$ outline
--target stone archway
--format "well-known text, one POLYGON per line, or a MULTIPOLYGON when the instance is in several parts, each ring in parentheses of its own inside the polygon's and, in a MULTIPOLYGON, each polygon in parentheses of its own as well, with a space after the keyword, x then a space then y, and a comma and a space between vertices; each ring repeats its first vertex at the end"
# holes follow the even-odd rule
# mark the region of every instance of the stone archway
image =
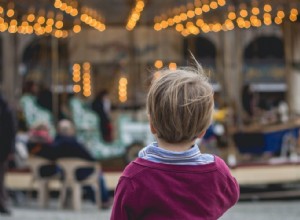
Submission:
POLYGON ((216 56, 216 48, 213 42, 206 38, 201 36, 197 36, 193 37, 188 37, 184 39, 184 56, 185 58, 189 57, 189 51, 190 51, 194 54, 195 58, 196 58, 202 59, 200 58, 208 59, 214 59, 216 56))
POLYGON ((285 60, 283 40, 276 36, 260 36, 251 41, 245 48, 243 53, 244 65, 243 71, 244 75, 244 83, 283 83, 285 80, 285 60))
MULTIPOLYGON (((52 72, 52 52, 51 37, 39 37, 32 40, 25 48, 21 57, 21 61, 23 69, 23 81, 30 80, 49 84, 49 82, 52 82, 51 74, 52 72)), ((59 71, 59 75, 63 75, 67 76, 69 69, 69 63, 68 44, 66 40, 58 40, 58 51, 59 71)), ((59 77, 63 79, 63 76, 59 77)))
POLYGON ((206 69, 207 69, 211 70, 213 74, 211 75, 212 79, 210 79, 214 82, 218 82, 216 71, 217 61, 216 63, 217 55, 217 49, 214 43, 210 40, 204 37, 200 36, 195 36, 197 37, 188 37, 184 39, 184 49, 183 51, 185 60, 189 60, 191 51, 199 63, 206 69))
POLYGON ((284 44, 282 39, 276 36, 259 36, 251 41, 245 48, 243 53, 244 65, 243 67, 244 85, 248 84, 251 85, 252 90, 259 94, 259 100, 257 104, 260 108, 265 110, 269 110, 277 106, 280 102, 285 100, 286 80, 285 57, 284 48, 284 44))

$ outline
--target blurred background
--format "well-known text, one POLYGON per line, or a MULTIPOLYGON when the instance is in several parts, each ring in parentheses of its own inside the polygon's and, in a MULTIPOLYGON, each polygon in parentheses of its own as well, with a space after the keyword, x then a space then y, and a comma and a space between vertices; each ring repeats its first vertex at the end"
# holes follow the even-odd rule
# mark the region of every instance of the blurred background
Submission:
POLYGON ((150 132, 145 106, 146 96, 151 80, 159 76, 161 68, 173 69, 191 64, 191 52, 209 75, 215 92, 215 111, 213 121, 204 138, 197 141, 202 152, 212 153, 221 156, 229 165, 241 188, 241 196, 239 204, 227 213, 223 219, 298 219, 300 200, 300 56, 300 0, 294 0, 84 0, 0 0, 0 141, 0 219, 6 215, 16 219, 39 219, 43 217, 51 219, 66 219, 75 218, 79 211, 78 220, 88 216, 92 219, 109 219, 114 190, 122 171, 128 163, 136 158, 139 150, 154 139, 150 132))

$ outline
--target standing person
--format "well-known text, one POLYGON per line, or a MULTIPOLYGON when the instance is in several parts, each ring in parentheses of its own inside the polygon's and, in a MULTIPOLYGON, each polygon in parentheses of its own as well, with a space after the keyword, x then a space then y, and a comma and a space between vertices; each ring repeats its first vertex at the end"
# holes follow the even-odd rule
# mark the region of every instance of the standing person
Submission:
POLYGON ((44 84, 40 84, 39 90, 37 96, 37 103, 42 107, 52 113, 53 112, 52 99, 52 93, 50 89, 44 84))
POLYGON ((34 81, 26 81, 23 86, 23 95, 37 96, 38 92, 38 87, 34 81))
POLYGON ((10 215, 10 212, 6 205, 6 195, 4 187, 4 180, 7 163, 8 158, 13 149, 14 145, 15 137, 15 123, 14 116, 12 111, 9 107, 7 103, 0 94, 0 214, 9 215, 10 215))
POLYGON ((257 107, 258 99, 257 94, 255 94, 252 90, 250 85, 248 84, 247 84, 243 86, 242 91, 242 105, 243 109, 247 114, 247 116, 251 119, 255 114, 255 108, 257 107))
POLYGON ((195 142, 196 138, 204 135, 211 122, 214 103, 213 98, 213 91, 200 65, 195 61, 198 68, 185 68, 174 70, 160 70, 161 75, 158 79, 154 80, 150 88, 147 99, 147 109, 149 116, 151 130, 157 140, 140 151, 137 159, 128 165, 119 180, 116 190, 111 220, 127 220, 131 219, 156 220, 169 219, 188 220, 205 219, 216 220, 238 201, 239 195, 239 186, 235 178, 231 176, 229 169, 223 160, 216 156, 201 153, 195 142))
POLYGON ((112 126, 110 118, 111 103, 109 97, 108 91, 107 90, 104 90, 100 91, 94 100, 92 104, 92 108, 98 115, 100 120, 99 125, 100 135, 101 133, 104 140, 104 141, 109 142, 113 141, 112 132, 112 126))

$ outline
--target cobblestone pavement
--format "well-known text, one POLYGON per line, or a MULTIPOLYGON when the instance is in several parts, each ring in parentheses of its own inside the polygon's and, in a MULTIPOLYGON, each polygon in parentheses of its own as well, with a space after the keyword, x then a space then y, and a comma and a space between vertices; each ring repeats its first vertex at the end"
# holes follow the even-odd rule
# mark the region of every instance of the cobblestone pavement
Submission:
MULTIPOLYGON (((299 219, 300 213, 300 201, 276 201, 271 202, 241 202, 239 203, 222 217, 221 220, 289 220, 295 220, 299 219)), ((68 210, 60 211, 54 204, 47 209, 39 209, 35 206, 21 207, 14 207, 12 217, 6 217, 0 216, 0 220, 109 220, 111 210, 97 210, 94 206, 89 203, 85 203, 83 208, 81 212, 75 212, 68 210)))

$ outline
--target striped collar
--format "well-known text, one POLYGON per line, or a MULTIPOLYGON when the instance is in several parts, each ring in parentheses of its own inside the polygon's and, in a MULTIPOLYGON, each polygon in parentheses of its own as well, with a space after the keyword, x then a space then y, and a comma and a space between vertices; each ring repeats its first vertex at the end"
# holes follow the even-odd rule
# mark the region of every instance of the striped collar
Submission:
POLYGON ((144 148, 139 152, 138 157, 146 160, 158 163, 170 164, 179 165, 191 165, 208 164, 214 162, 214 156, 209 154, 201 154, 201 153, 197 144, 196 143, 193 147, 186 151, 180 152, 175 152, 167 150, 160 148, 156 142, 153 142, 153 143, 149 145, 144 148))

